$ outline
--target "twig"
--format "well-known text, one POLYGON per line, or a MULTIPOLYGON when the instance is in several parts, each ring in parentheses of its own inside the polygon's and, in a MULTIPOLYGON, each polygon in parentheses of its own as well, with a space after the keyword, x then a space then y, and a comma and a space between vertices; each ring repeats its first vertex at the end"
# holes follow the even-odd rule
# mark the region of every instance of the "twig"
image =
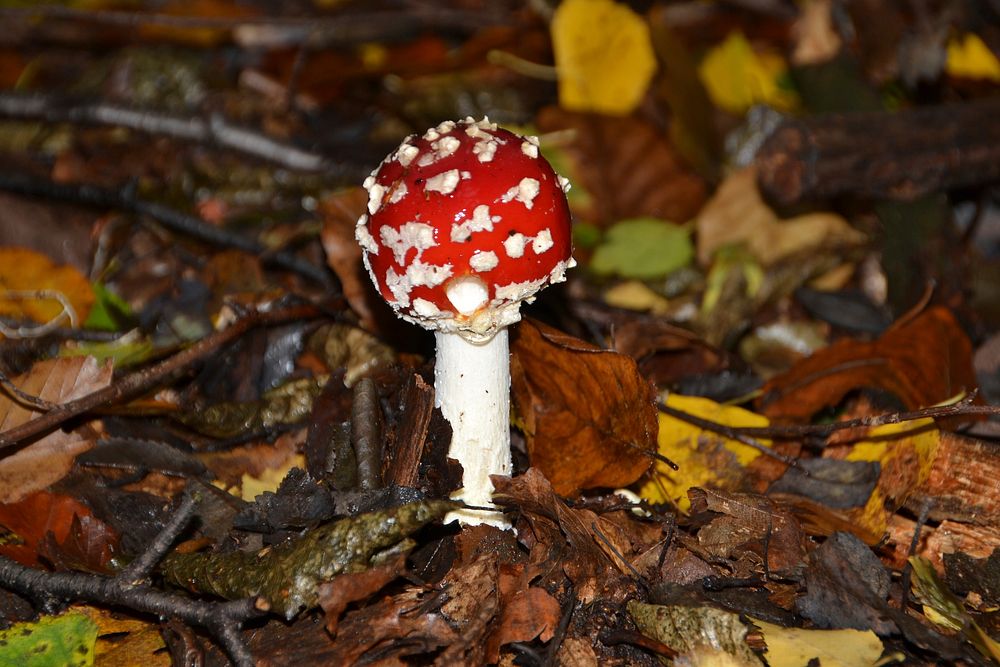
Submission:
POLYGON ((610 541, 597 526, 596 522, 592 522, 591 528, 595 535, 630 571, 636 579, 636 582, 648 591, 648 587, 642 575, 624 556, 610 541))
POLYGON ((283 251, 273 252, 255 240, 210 225, 200 218, 179 211, 162 204, 145 200, 138 197, 132 188, 107 189, 87 184, 62 184, 49 181, 28 178, 7 172, 0 172, 0 189, 19 194, 105 208, 114 208, 150 217, 171 230, 218 246, 235 248, 259 256, 263 262, 295 272, 316 282, 332 291, 335 287, 335 279, 329 271, 305 261, 291 253, 283 251))
POLYGON ((827 436, 837 431, 861 427, 872 427, 930 418, 942 418, 978 415, 1000 415, 1000 406, 982 405, 971 405, 976 395, 972 394, 952 405, 932 407, 909 411, 870 416, 826 424, 819 424, 755 427, 735 427, 705 419, 673 408, 660 401, 658 407, 664 413, 698 427, 738 441, 740 435, 759 438, 776 439, 794 439, 809 436, 827 436))
POLYGON ((547 648, 545 657, 540 667, 550 667, 555 664, 557 655, 560 647, 565 637, 568 627, 577 607, 577 600, 574 588, 571 581, 567 590, 567 597, 568 601, 562 613, 559 623, 547 648))
POLYGON ((37 120, 53 123, 118 126, 145 133, 170 137, 192 142, 209 143, 272 162, 293 170, 309 172, 329 172, 332 177, 353 178, 363 171, 362 166, 336 163, 324 156, 272 138, 252 129, 234 125, 219 114, 211 114, 206 118, 190 115, 171 114, 149 109, 135 108, 104 101, 82 99, 58 94, 31 92, 0 92, 0 116, 25 120, 37 120))
POLYGON ((147 579, 153 569, 168 551, 176 538, 187 525, 194 514, 198 501, 192 493, 186 492, 183 496, 182 500, 170 519, 146 550, 115 576, 121 580, 136 585, 147 579))
POLYGON ((233 323, 230 327, 212 334, 180 352, 146 369, 127 375, 108 386, 79 398, 56 406, 45 414, 4 432, 0 433, 0 450, 8 449, 26 440, 51 430, 71 419, 87 413, 99 407, 140 394, 177 375, 193 363, 219 350, 252 328, 317 317, 320 311, 312 305, 301 305, 270 311, 253 311, 233 323))
POLYGON ((113 577, 74 572, 49 572, 24 566, 0 555, 0 582, 4 587, 29 596, 81 600, 124 607, 140 612, 181 619, 190 624, 206 628, 216 637, 237 666, 248 667, 254 665, 252 655, 237 631, 244 621, 262 614, 252 598, 229 602, 203 602, 161 592, 137 581, 145 578, 192 516, 196 501, 187 495, 175 514, 146 551, 130 566, 113 577))
POLYGON ((933 498, 927 498, 922 505, 920 513, 916 521, 913 534, 908 552, 908 559, 902 573, 901 582, 901 586, 900 609, 905 610, 908 602, 912 569, 909 559, 916 554, 919 543, 919 539, 923 528, 928 521, 930 513, 934 504, 933 498))
POLYGON ((632 630, 618 628, 603 630, 598 637, 599 641, 606 645, 631 644, 671 660, 675 659, 680 654, 675 650, 659 641, 632 630))
POLYGON ((55 4, 0 9, 0 18, 25 20, 60 19, 123 27, 160 26, 178 28, 231 30, 239 32, 257 28, 249 40, 247 35, 235 34, 235 41, 247 46, 268 47, 308 44, 311 48, 354 45, 364 42, 380 42, 402 39, 423 31, 477 30, 485 27, 510 24, 509 18, 500 11, 486 9, 472 10, 450 9, 438 3, 427 3, 426 6, 414 5, 403 11, 381 11, 348 13, 320 16, 196 16, 120 10, 86 10, 55 4))

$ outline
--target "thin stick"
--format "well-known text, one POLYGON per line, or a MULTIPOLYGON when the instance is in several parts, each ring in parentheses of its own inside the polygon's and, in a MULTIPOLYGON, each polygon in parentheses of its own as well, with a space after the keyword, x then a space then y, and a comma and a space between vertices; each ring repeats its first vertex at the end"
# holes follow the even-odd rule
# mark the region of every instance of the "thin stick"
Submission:
POLYGON ((285 323, 290 321, 314 318, 320 314, 318 309, 311 305, 300 305, 267 312, 254 311, 233 323, 230 327, 212 334, 184 350, 148 368, 128 375, 106 387, 69 402, 55 406, 45 414, 4 432, 0 433, 0 450, 9 449, 26 440, 52 430, 71 419, 87 413, 99 407, 138 395, 174 377, 195 362, 221 349, 252 328, 285 323))
POLYGON ((263 262, 295 272, 316 282, 331 291, 337 286, 332 274, 324 268, 305 261, 292 253, 284 251, 272 252, 254 239, 213 226, 198 217, 183 213, 170 207, 139 198, 133 188, 126 187, 113 190, 86 184, 64 184, 28 178, 8 172, 0 172, 0 190, 31 196, 90 206, 119 209, 150 218, 171 230, 217 246, 235 248, 260 257, 263 262))
POLYGON ((959 402, 946 406, 937 406, 909 411, 865 417, 827 424, 817 424, 759 427, 735 427, 698 417, 669 406, 661 401, 658 406, 660 410, 671 416, 709 431, 738 440, 740 435, 759 438, 774 439, 794 439, 809 436, 827 436, 837 431, 861 427, 872 427, 930 418, 941 418, 977 415, 1000 415, 1000 406, 980 405, 971 405, 976 394, 971 394, 959 402))

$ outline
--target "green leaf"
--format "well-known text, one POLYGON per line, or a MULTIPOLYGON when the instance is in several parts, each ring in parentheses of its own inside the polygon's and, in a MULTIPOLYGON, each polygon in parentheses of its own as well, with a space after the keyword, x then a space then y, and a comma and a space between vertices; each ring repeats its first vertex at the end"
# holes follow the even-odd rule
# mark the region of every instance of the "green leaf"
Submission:
POLYGON ((34 622, 18 623, 0 632, 0 664, 24 667, 88 667, 94 664, 94 650, 99 628, 88 616, 78 613, 68 613, 58 616, 45 616, 34 622))
POLYGON ((120 297, 107 289, 104 285, 95 282, 92 286, 96 301, 89 314, 84 326, 85 328, 109 331, 117 331, 121 329, 123 323, 132 317, 132 311, 128 304, 120 297))
POLYGON ((637 218, 618 222, 608 230, 604 241, 596 250, 590 262, 591 270, 601 274, 615 274, 625 278, 648 279, 660 277, 689 264, 693 257, 693 248, 689 229, 654 218, 637 218))

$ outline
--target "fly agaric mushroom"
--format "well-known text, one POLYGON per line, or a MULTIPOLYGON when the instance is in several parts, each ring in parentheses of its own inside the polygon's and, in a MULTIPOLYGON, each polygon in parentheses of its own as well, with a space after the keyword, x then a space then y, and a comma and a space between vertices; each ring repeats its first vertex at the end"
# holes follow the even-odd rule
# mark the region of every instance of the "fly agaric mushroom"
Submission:
MULTIPOLYGON (((518 136, 487 121, 468 119, 458 122, 446 121, 419 137, 412 135, 387 157, 364 183, 369 195, 368 212, 357 222, 356 237, 363 249, 364 263, 378 291, 402 318, 436 332, 435 401, 454 431, 448 455, 464 466, 463 489, 455 495, 469 505, 492 507, 492 475, 510 475, 512 468, 509 425, 509 355, 507 327, 520 319, 520 303, 532 301, 540 288, 565 280, 565 270, 572 267, 570 215, 565 195, 570 186, 539 154, 537 138, 518 136)), ((467 524, 487 523, 509 528, 501 513, 463 510, 449 516, 467 524)))

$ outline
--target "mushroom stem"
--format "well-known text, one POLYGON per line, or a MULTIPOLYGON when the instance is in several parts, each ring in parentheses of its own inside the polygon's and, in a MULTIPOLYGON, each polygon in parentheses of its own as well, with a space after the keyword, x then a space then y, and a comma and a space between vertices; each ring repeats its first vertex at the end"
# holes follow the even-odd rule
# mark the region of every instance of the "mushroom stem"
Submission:
MULTIPOLYGON (((510 379, 508 331, 502 329, 486 342, 472 342, 456 333, 436 332, 435 401, 454 431, 448 455, 463 464, 463 488, 453 496, 469 505, 492 507, 493 486, 489 475, 510 475, 512 470, 509 423, 509 401, 510 379)), ((486 524, 508 529, 510 524, 502 513, 477 510, 459 510, 448 514, 446 521, 458 520, 467 525, 486 524)))

